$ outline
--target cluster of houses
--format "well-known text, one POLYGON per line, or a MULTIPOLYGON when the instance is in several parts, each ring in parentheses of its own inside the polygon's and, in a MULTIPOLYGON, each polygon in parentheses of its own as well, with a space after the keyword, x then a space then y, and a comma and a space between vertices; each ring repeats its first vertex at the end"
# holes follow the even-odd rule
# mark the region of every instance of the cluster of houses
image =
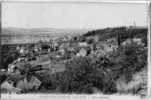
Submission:
MULTIPOLYGON (((45 42, 37 43, 29 47, 27 46, 17 46, 16 49, 19 53, 21 56, 16 60, 12 63, 8 65, 8 68, 7 73, 16 73, 16 75, 20 75, 20 73, 19 69, 15 66, 19 63, 21 63, 33 61, 38 61, 38 60, 41 56, 42 55, 49 55, 50 60, 58 59, 63 60, 69 60, 75 57, 78 57, 83 56, 81 57, 88 56, 95 57, 99 56, 103 56, 110 52, 111 52, 117 49, 118 47, 118 43, 116 38, 112 38, 102 41, 94 40, 94 43, 89 43, 86 41, 73 41, 72 38, 70 40, 64 39, 66 38, 61 38, 61 39, 45 42)), ((38 88, 41 84, 40 79, 39 81, 36 77, 32 76, 32 77, 28 82, 26 78, 25 78, 19 81, 17 85, 17 90, 19 91, 23 89, 38 89, 38 88)), ((122 43, 121 45, 131 44, 129 43, 135 42, 139 45, 143 45, 142 40, 139 38, 134 38, 132 39, 128 39, 123 42, 122 43)), ((8 87, 6 88, 13 87, 9 82, 8 82, 4 82, 2 86, 4 87, 2 88, 8 87), (7 85, 10 84, 10 86, 7 85)))

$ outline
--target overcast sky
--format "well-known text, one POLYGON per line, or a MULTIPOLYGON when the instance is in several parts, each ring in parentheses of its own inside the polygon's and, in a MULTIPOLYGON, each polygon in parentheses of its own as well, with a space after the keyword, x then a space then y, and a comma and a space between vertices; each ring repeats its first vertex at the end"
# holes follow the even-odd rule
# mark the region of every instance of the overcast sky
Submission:
POLYGON ((9 27, 30 28, 49 28, 47 27, 56 28, 103 28, 107 27, 124 26, 129 26, 134 24, 134 22, 139 26, 146 26, 147 24, 147 5, 145 4, 114 4, 101 3, 97 4, 95 3, 91 4, 81 3, 83 4, 75 3, 65 3, 67 4, 59 3, 3 3, 2 6, 2 27, 9 27))

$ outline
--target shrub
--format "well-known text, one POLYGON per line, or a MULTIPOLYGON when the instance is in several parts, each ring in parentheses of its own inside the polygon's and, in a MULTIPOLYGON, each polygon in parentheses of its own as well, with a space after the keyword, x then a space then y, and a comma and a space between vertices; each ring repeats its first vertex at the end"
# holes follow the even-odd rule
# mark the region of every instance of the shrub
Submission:
POLYGON ((20 56, 18 52, 17 51, 13 49, 8 47, 9 48, 4 47, 2 50, 2 68, 7 69, 9 64, 13 62, 15 60, 20 56))
MULTIPOLYGON (((116 90, 114 82, 110 76, 108 76, 108 73, 102 68, 106 66, 101 67, 101 66, 97 68, 94 64, 96 63, 92 62, 92 59, 88 57, 79 57, 69 61, 66 65, 66 70, 64 72, 60 73, 57 73, 53 76, 55 77, 53 81, 52 82, 53 85, 57 85, 57 87, 61 92, 66 93, 94 93, 93 88, 96 88, 100 90, 101 92, 106 93, 112 93, 116 92, 116 90)), ((101 63, 103 62, 101 61, 100 61, 101 63)))
POLYGON ((110 59, 114 64, 113 69, 115 69, 114 72, 117 71, 119 72, 116 74, 115 75, 114 73, 115 77, 120 77, 121 75, 125 75, 124 76, 127 81, 127 82, 131 81, 132 77, 133 74, 140 71, 143 68, 147 65, 147 49, 145 47, 135 44, 137 43, 133 43, 131 44, 127 44, 129 45, 119 47, 118 50, 111 54, 113 55, 110 55, 110 59))
POLYGON ((0 85, 7 79, 7 75, 6 72, 4 72, 0 71, 0 85))
POLYGON ((40 87, 46 90, 53 89, 55 88, 53 87, 52 86, 52 81, 51 83, 52 80, 50 71, 46 71, 38 73, 37 72, 36 76, 42 83, 40 87))

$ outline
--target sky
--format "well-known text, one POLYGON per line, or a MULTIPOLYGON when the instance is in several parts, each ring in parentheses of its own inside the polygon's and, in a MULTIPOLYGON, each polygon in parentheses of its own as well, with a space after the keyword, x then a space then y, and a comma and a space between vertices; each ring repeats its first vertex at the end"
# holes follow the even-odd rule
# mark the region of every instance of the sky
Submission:
POLYGON ((114 27, 121 26, 127 26, 134 25, 134 23, 138 26, 146 26, 147 24, 147 5, 145 4, 137 4, 109 3, 81 3, 42 3, 38 2, 40 3, 3 3, 2 6, 2 27, 8 27, 29 28, 74 28, 78 29, 97 28, 114 27))

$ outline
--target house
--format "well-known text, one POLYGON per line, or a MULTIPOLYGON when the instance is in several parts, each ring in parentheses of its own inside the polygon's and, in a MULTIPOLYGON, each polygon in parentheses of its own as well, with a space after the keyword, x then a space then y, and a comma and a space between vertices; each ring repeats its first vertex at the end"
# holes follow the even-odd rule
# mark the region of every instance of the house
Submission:
POLYGON ((19 51, 20 54, 24 54, 25 50, 24 46, 23 48, 22 46, 19 51))
POLYGON ((116 38, 111 38, 107 40, 106 43, 112 50, 114 50, 118 48, 118 42, 116 38))
POLYGON ((21 57, 23 58, 18 58, 17 61, 18 62, 26 61, 26 58, 21 57))
POLYGON ((19 80, 16 86, 18 88, 22 90, 23 91, 27 91, 32 89, 33 87, 33 85, 27 81, 27 78, 22 79, 24 80, 19 80))
POLYGON ((4 81, 1 85, 1 90, 5 90, 10 93, 20 93, 21 91, 21 89, 19 88, 17 88, 13 86, 13 82, 12 82, 8 80, 6 81, 4 81))
POLYGON ((62 55, 66 54, 65 53, 65 49, 59 49, 59 53, 62 55))
POLYGON ((20 46, 17 46, 16 49, 17 51, 20 50, 20 46))
POLYGON ((41 84, 41 81, 36 78, 37 77, 32 76, 30 80, 28 82, 27 78, 25 78, 22 80, 21 80, 18 82, 16 87, 20 89, 21 90, 27 90, 25 91, 32 90, 37 90, 41 84))
POLYGON ((79 56, 77 57, 82 56, 83 56, 83 57, 87 55, 87 50, 83 48, 81 48, 79 52, 78 52, 76 56, 79 56))
POLYGON ((34 48, 34 52, 39 52, 40 50, 36 45, 34 48))
POLYGON ((142 39, 140 38, 133 38, 133 42, 138 43, 136 44, 141 45, 142 43, 142 39))
POLYGON ((24 56, 29 53, 29 50, 27 48, 23 47, 21 47, 19 51, 19 53, 23 56, 24 56))
POLYGON ((128 45, 126 44, 131 44, 132 42, 132 40, 130 39, 128 39, 123 42, 122 43, 123 46, 128 45))
POLYGON ((80 42, 77 44, 81 47, 85 47, 90 46, 86 43, 88 42, 80 42))
POLYGON ((8 67, 8 73, 10 73, 14 72, 14 68, 17 67, 13 64, 9 64, 8 67))
POLYGON ((32 75, 30 82, 31 83, 32 83, 34 91, 35 90, 37 90, 40 86, 41 85, 41 81, 35 77, 33 76, 32 75))
MULTIPOLYGON (((106 40, 108 41, 104 41, 96 43, 95 50, 94 49, 95 53, 94 51, 93 53, 98 56, 102 56, 110 52, 112 52, 112 51, 117 49, 118 47, 119 46, 115 43, 111 43, 113 42, 110 40, 106 40)), ((91 51, 91 53, 92 53, 92 52, 91 51)))
POLYGON ((123 46, 129 44, 133 43, 132 42, 137 44, 138 45, 143 45, 142 40, 141 38, 132 38, 134 39, 129 39, 125 40, 122 44, 123 46))

